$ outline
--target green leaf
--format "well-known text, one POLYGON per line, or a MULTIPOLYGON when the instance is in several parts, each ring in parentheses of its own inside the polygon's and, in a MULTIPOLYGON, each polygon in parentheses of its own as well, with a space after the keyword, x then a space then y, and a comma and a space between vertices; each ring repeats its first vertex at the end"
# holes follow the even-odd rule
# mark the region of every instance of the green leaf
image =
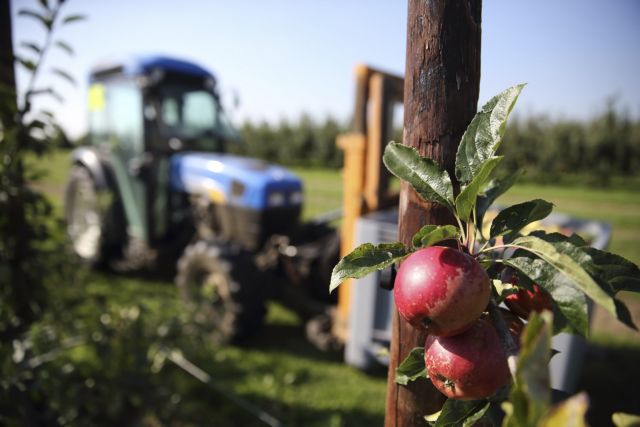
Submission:
POLYGON ((49 95, 51 96, 55 99, 60 102, 64 102, 64 98, 61 95, 56 92, 51 88, 43 88, 41 89, 35 89, 27 93, 26 96, 29 97, 41 95, 49 95))
POLYGON ((26 59, 16 57, 16 60, 24 67, 29 71, 33 72, 36 68, 36 65, 34 61, 26 59))
POLYGON ((413 237, 412 242, 413 248, 422 248, 431 246, 444 240, 455 239, 460 238, 460 232, 458 228, 452 225, 439 226, 437 225, 424 225, 413 237))
POLYGON ((551 295, 555 305, 562 315, 562 318, 556 318, 556 332, 563 330, 587 336, 589 331, 588 305, 586 296, 583 292, 576 288, 568 277, 543 260, 529 257, 517 257, 505 260, 505 264, 518 270, 540 286, 551 295))
POLYGON ((50 30, 52 25, 52 21, 50 17, 42 15, 35 11, 26 9, 23 9, 18 12, 18 16, 23 16, 32 18, 40 22, 44 25, 47 30, 50 30))
POLYGON ((73 76, 72 76, 67 72, 61 69, 57 68, 52 68, 51 71, 56 75, 60 76, 71 84, 75 86, 77 84, 76 81, 73 76))
POLYGON ((453 187, 448 173, 440 168, 433 160, 420 156, 418 152, 414 149, 392 141, 386 146, 383 157, 383 161, 388 170, 397 177, 409 183, 424 199, 438 203, 447 207, 453 211, 453 187))
POLYGON ((484 162, 493 157, 501 142, 505 131, 507 118, 512 110, 519 95, 525 84, 520 84, 507 89, 490 100, 483 107, 474 117, 465 132, 460 143, 456 156, 455 172, 458 180, 464 183, 470 182, 479 171, 484 162))
POLYGON ((587 393, 583 392, 575 395, 553 407, 546 416, 542 419, 538 425, 540 427, 588 427, 585 418, 589 405, 589 401, 587 393))
POLYGON ((26 124, 26 128, 29 129, 44 129, 46 125, 43 121, 35 119, 33 119, 26 124))
POLYGON ((424 416, 425 421, 431 426, 434 426, 437 421, 437 420, 441 413, 441 409, 440 411, 424 416))
POLYGON ((448 399, 444 404, 435 424, 436 427, 469 427, 474 425, 477 421, 481 419, 489 408, 490 402, 483 400, 474 400, 468 401, 448 399))
POLYGON ((21 42, 21 46, 22 46, 30 50, 36 54, 37 55, 41 54, 41 50, 39 46, 34 43, 28 42, 21 42))
POLYGON ((468 222, 469 218, 477 200, 477 196, 481 189, 486 183, 491 173, 504 157, 501 156, 499 157, 493 157, 485 161, 481 166, 477 173, 472 180, 461 192, 455 200, 455 204, 458 217, 464 222, 468 222))
POLYGON ((516 286, 510 283, 505 283, 498 279, 491 279, 492 287, 496 295, 495 299, 497 304, 502 303, 506 297, 510 295, 517 294, 520 289, 516 286))
POLYGON ((513 241, 512 245, 505 245, 527 250, 546 262, 568 277, 574 286, 579 289, 614 316, 616 316, 616 306, 613 298, 604 290, 600 287, 588 273, 583 266, 589 266, 592 262, 590 256, 579 248, 574 246, 567 242, 553 243, 546 242, 538 237, 532 236, 524 236, 513 241))
POLYGON ((632 262, 618 255, 587 246, 583 250, 590 255, 594 263, 599 269, 598 274, 598 278, 608 283, 615 294, 616 292, 623 291, 640 292, 640 269, 632 262))
POLYGON ((612 414, 612 420, 613 424, 617 427, 640 427, 640 415, 631 414, 618 412, 612 414))
POLYGON ((553 318, 550 312, 546 311, 541 313, 533 312, 521 335, 521 343, 519 356, 516 369, 516 378, 509 395, 509 401, 502 404, 506 414, 502 427, 520 427, 537 426, 539 421, 546 413, 549 407, 551 398, 550 377, 548 364, 550 356, 553 318))
POLYGON ((76 14, 78 15, 71 15, 66 17, 62 20, 62 24, 68 24, 70 23, 82 21, 87 19, 88 18, 84 15, 76 14))
POLYGON ((575 261, 582 265, 602 290, 614 299, 617 319, 632 329, 637 330, 629 311, 623 302, 615 298, 615 294, 620 290, 619 286, 625 287, 633 287, 638 278, 636 265, 619 256, 587 246, 583 239, 574 234, 568 237, 559 233, 546 233, 542 231, 537 231, 530 234, 552 244, 561 252, 573 257, 575 261))
POLYGON ((402 243, 387 243, 375 245, 367 243, 359 246, 341 260, 334 268, 332 272, 329 291, 331 292, 341 284, 346 278, 361 278, 375 271, 386 268, 395 262, 400 260, 410 253, 402 243))
POLYGON ((517 172, 499 180, 495 179, 489 182, 482 191, 482 194, 478 196, 476 204, 476 214, 475 223, 480 231, 482 227, 484 216, 489 208, 495 201, 500 196, 505 193, 508 189, 512 187, 521 174, 520 171, 517 172))
POLYGON ((490 232, 490 237, 493 238, 506 234, 514 235, 527 225, 533 222, 544 218, 550 214, 553 208, 553 204, 540 199, 530 201, 514 205, 504 209, 494 219, 491 225, 490 232))
POLYGON ((424 354, 424 347, 414 347, 401 364, 396 369, 396 374, 395 383, 406 386, 409 383, 421 377, 428 378, 425 365, 424 354))
POLYGON ((72 47, 67 43, 61 40, 57 40, 54 45, 56 46, 65 52, 69 55, 72 56, 74 55, 74 51, 72 47))

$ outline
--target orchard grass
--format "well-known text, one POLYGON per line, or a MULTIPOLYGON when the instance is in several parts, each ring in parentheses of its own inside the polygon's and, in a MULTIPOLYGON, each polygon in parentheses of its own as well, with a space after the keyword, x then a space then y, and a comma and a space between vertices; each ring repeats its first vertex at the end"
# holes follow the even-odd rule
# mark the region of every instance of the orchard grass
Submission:
MULTIPOLYGON (((320 426, 333 425, 366 426, 383 424, 387 374, 384 369, 366 374, 344 364, 341 353, 323 353, 313 348, 305 339, 301 322, 292 312, 278 303, 271 302, 265 327, 259 336, 241 347, 204 344, 196 353, 184 355, 208 373, 216 384, 231 393, 238 395, 290 425, 320 426)), ((500 198, 497 203, 507 205, 541 197, 555 204, 555 210, 581 218, 604 220, 613 226, 613 235, 610 250, 640 265, 640 193, 625 189, 624 185, 604 189, 523 184, 514 186, 507 196, 500 198)), ((170 277, 125 276, 91 271, 89 292, 104 296, 109 304, 124 305, 137 300, 157 315, 180 312, 177 294, 170 277)), ((205 414, 212 425, 239 422, 248 426, 261 424, 218 393, 207 388, 173 366, 165 366, 166 373, 174 382, 186 409, 205 414)), ((306 195, 303 216, 307 219, 342 206, 341 171, 326 169, 292 168, 304 181, 306 195)), ((57 215, 61 215, 63 191, 70 160, 69 151, 55 150, 37 163, 49 173, 36 186, 49 195, 57 215)), ((619 338, 613 340, 607 328, 616 321, 604 319, 595 329, 592 339, 600 352, 619 351, 622 345, 626 350, 620 353, 635 357, 640 349, 640 335, 628 333, 622 344, 619 338)), ((608 374, 599 359, 590 360, 582 384, 591 394, 599 395, 599 384, 608 374)), ((637 323, 640 319, 640 299, 627 303, 637 323)), ((606 396, 606 389, 600 395, 606 396)))

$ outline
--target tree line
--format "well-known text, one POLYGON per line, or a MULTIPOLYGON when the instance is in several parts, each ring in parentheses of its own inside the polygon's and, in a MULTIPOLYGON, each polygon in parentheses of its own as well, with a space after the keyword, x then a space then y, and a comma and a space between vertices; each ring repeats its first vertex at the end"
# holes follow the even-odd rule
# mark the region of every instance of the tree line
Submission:
MULTIPOLYGON (((613 176, 637 176, 640 169, 640 120, 621 112, 610 101, 602 113, 589 120, 552 119, 547 116, 514 117, 507 130, 501 151, 506 157, 501 167, 506 171, 526 170, 525 179, 554 182, 568 175, 579 175, 584 183, 599 183, 606 185, 613 176)), ((342 167, 342 153, 335 143, 338 134, 349 131, 350 125, 348 121, 341 121, 330 117, 323 120, 315 120, 306 114, 296 121, 283 120, 277 123, 245 121, 240 127, 243 142, 230 148, 232 152, 289 166, 311 166, 337 168, 342 167)), ((397 141, 401 139, 402 132, 397 128, 392 138, 397 141)))
POLYGON ((581 183, 607 185, 613 177, 628 177, 637 176, 640 165, 640 120, 631 118, 615 109, 613 103, 609 103, 604 112, 588 121, 580 121, 561 119, 551 119, 545 116, 535 116, 524 119, 515 119, 508 127, 502 147, 502 154, 506 154, 502 167, 512 171, 525 169, 528 178, 539 182, 553 182, 569 175, 581 176, 581 183))

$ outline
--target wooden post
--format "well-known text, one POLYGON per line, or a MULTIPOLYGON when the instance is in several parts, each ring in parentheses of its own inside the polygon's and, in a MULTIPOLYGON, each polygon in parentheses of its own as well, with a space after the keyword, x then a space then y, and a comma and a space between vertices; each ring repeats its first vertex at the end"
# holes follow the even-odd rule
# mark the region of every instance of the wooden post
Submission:
MULTIPOLYGON (((408 0, 407 45, 404 93, 404 144, 418 149, 421 155, 431 158, 448 171, 456 187, 454 169, 457 146, 464 131, 476 112, 479 91, 481 23, 481 0, 408 0)), ((444 399, 433 387, 429 381, 415 381, 407 387, 395 385, 395 369, 413 347, 424 345, 425 335, 416 331, 395 312, 393 320, 385 422, 386 427, 425 426, 424 416, 440 409, 444 399)), ((424 224, 451 224, 454 220, 446 209, 422 199, 404 182, 401 187, 400 199, 399 240, 410 245, 412 235, 424 224)))

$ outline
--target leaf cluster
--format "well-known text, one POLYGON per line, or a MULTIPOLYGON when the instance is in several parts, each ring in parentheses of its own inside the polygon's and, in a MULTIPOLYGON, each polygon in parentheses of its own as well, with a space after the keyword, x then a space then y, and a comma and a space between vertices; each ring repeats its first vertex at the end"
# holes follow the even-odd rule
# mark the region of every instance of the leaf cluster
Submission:
MULTIPOLYGON (((485 215, 499 196, 505 193, 516 181, 518 173, 497 180, 491 177, 504 157, 495 155, 504 137, 507 120, 524 85, 516 85, 495 96, 479 111, 469 125, 459 144, 455 164, 455 177, 461 188, 456 193, 453 178, 433 160, 421 156, 415 149, 392 142, 387 145, 382 160, 392 174, 405 181, 424 199, 445 206, 455 218, 457 225, 426 225, 414 235, 410 248, 398 243, 378 245, 362 245, 340 261, 333 271, 330 290, 334 289, 346 278, 358 278, 402 260, 416 250, 446 241, 453 242, 480 261, 492 277, 505 267, 513 268, 520 278, 518 286, 529 287, 534 283, 550 294, 553 301, 554 316, 549 313, 532 317, 522 339, 520 354, 508 403, 501 408, 507 414, 503 426, 555 425, 570 413, 585 415, 587 398, 577 396, 551 411, 547 363, 550 356, 549 343, 552 335, 561 332, 569 332, 586 336, 589 331, 588 304, 593 301, 630 328, 635 328, 625 304, 615 297, 620 290, 640 292, 640 271, 637 266, 622 257, 591 247, 577 235, 568 236, 529 229, 552 212, 553 204, 537 199, 507 207, 498 212, 488 228, 483 226, 485 215)), ((469 425, 491 412, 489 401, 467 402, 448 401, 434 425, 469 425)), ((426 376, 419 349, 414 349, 398 368, 396 380, 401 385, 426 376)), ((496 288, 494 294, 499 295, 501 290, 496 288)))

